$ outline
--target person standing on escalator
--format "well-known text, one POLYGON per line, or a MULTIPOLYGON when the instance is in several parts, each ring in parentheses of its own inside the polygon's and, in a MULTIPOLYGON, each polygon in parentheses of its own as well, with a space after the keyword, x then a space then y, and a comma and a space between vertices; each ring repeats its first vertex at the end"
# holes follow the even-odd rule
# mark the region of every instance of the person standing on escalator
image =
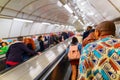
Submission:
POLYGON ((91 33, 92 27, 93 26, 88 26, 87 29, 83 34, 83 40, 91 33))
POLYGON ((76 80, 77 79, 77 75, 78 69, 77 71, 78 68, 80 55, 82 46, 83 45, 79 44, 78 39, 75 37, 73 37, 72 40, 70 47, 69 45, 68 58, 69 60, 71 65, 72 71, 72 73, 71 80, 76 80))
POLYGON ((42 35, 38 37, 39 44, 40 48, 41 49, 37 50, 41 52, 45 50, 44 43, 44 37, 42 35))
MULTIPOLYGON (((19 37, 17 38, 17 41, 10 45, 8 50, 6 54, 6 67, 8 68, 8 67, 12 67, 17 65, 21 63, 25 60, 23 59, 23 55, 25 52, 26 54, 32 54, 32 55, 36 55, 37 54, 37 52, 34 51, 29 49, 29 48, 27 48, 27 46, 23 43, 23 37, 19 37)), ((39 52, 38 53, 39 53, 39 52)))
POLYGON ((95 36, 99 39, 95 41, 86 45, 82 50, 81 53, 82 53, 80 57, 79 69, 79 73, 78 76, 79 74, 78 80, 120 80, 120 39, 116 37, 115 38, 115 34, 116 28, 114 22, 110 21, 104 21, 97 25, 95 31, 95 36))

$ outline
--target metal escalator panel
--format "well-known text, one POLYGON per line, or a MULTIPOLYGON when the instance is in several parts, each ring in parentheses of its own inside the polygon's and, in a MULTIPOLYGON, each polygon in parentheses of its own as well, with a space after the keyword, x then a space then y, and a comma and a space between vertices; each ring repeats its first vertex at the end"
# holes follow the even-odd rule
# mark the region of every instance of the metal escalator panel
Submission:
MULTIPOLYGON (((46 51, 41 54, 43 55, 38 55, 23 63, 8 71, 0 75, 0 80, 35 80, 37 76, 38 77, 40 75, 44 75, 41 73, 45 72, 50 65, 53 64, 54 61, 58 59, 57 58, 61 56, 62 58, 63 52, 64 52, 71 41, 71 38, 66 41, 57 45, 46 51)), ((56 61, 59 62, 61 61, 56 61)))
POLYGON ((65 59, 65 56, 60 62, 50 74, 46 79, 47 80, 69 80, 71 72, 71 67, 69 61, 65 59))

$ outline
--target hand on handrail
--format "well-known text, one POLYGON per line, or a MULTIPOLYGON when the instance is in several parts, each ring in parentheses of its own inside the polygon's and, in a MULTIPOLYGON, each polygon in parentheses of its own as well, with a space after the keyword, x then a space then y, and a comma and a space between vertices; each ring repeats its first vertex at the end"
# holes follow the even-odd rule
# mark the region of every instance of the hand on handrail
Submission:
POLYGON ((41 52, 37 52, 39 56, 40 55, 43 54, 41 52))

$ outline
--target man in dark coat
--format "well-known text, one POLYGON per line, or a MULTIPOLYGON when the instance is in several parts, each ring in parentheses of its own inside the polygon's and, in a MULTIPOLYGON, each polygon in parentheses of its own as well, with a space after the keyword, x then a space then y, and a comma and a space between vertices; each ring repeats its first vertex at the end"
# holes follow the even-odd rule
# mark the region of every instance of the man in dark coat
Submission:
POLYGON ((83 40, 89 35, 92 29, 92 26, 88 26, 87 29, 83 34, 83 40))
POLYGON ((23 59, 23 55, 26 54, 34 55, 37 54, 37 53, 27 48, 27 47, 23 42, 23 37, 18 37, 17 40, 19 41, 14 42, 16 43, 11 44, 6 54, 6 63, 7 67, 15 66, 19 64, 24 61, 23 59))

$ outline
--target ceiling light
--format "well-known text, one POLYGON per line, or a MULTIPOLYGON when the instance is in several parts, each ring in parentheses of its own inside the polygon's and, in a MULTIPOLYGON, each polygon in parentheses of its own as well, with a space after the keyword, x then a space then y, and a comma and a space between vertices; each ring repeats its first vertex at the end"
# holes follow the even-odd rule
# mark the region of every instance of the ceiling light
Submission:
POLYGON ((60 8, 61 7, 64 5, 59 1, 58 0, 57 4, 60 8))
POLYGON ((32 20, 28 20, 24 19, 14 18, 13 20, 24 22, 34 23, 33 22, 32 20))
POLYGON ((78 21, 79 21, 81 25, 84 25, 83 22, 82 23, 79 19, 78 21))
POLYGON ((92 16, 95 14, 92 12, 88 13, 86 14, 92 16))
POLYGON ((86 30, 86 27, 83 27, 84 30, 86 30))
POLYGON ((72 9, 66 4, 64 6, 66 9, 67 10, 71 13, 73 13, 72 9))
POLYGON ((81 2, 81 4, 82 6, 86 4, 88 2, 85 1, 83 2, 81 2))
POLYGON ((76 19, 78 19, 78 17, 76 16, 73 17, 76 19))

